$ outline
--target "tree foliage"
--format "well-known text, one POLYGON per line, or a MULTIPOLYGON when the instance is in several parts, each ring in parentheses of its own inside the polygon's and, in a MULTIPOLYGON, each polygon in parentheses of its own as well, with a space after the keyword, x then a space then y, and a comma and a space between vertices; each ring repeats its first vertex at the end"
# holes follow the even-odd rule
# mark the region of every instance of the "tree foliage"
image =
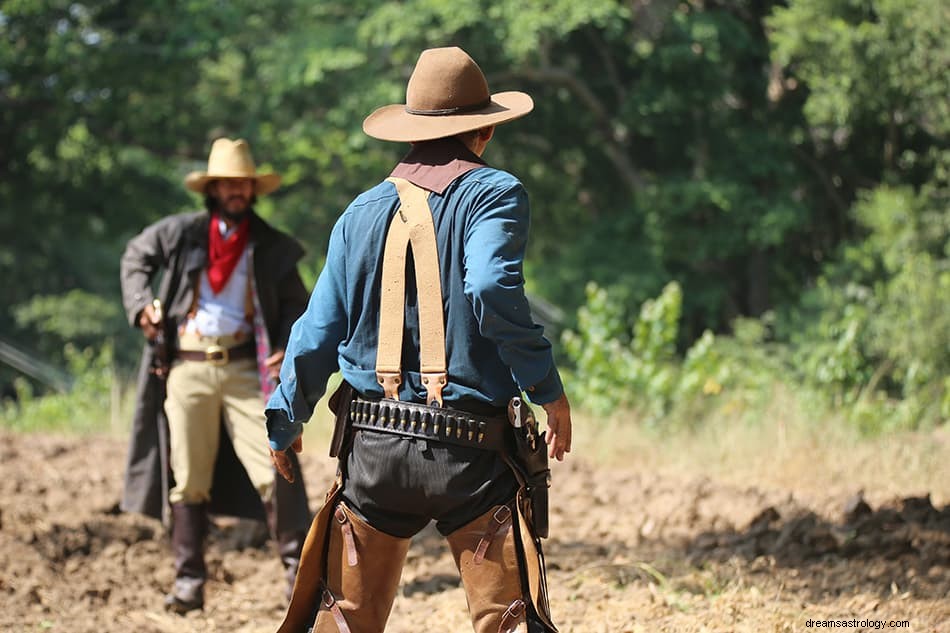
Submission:
MULTIPOLYGON (((459 44, 479 60, 493 90, 524 89, 536 99, 533 115, 500 129, 487 154, 489 161, 520 176, 531 195, 534 219, 529 257, 531 291, 571 313, 594 299, 584 293, 590 281, 606 294, 613 318, 631 333, 642 303, 679 288, 676 339, 662 347, 670 357, 761 316, 765 339, 788 344, 802 361, 802 378, 836 393, 841 401, 866 392, 946 400, 948 335, 942 319, 946 294, 950 108, 950 6, 941 0, 720 0, 589 0, 452 0, 272 0, 217 2, 9 0, 0 5, 0 271, 4 279, 0 336, 28 341, 37 352, 64 363, 63 343, 113 339, 121 362, 130 362, 138 343, 118 312, 118 257, 127 239, 150 221, 200 203, 180 186, 184 173, 203 168, 212 139, 223 135, 248 138, 259 164, 284 174, 283 187, 257 205, 262 214, 301 239, 308 250, 303 273, 311 283, 320 269, 330 226, 352 196, 384 177, 406 147, 372 140, 361 132, 361 119, 380 105, 399 102, 421 48, 459 44)), ((584 313, 566 325, 584 336, 584 313)), ((583 366, 585 352, 574 349, 569 356, 583 366)))

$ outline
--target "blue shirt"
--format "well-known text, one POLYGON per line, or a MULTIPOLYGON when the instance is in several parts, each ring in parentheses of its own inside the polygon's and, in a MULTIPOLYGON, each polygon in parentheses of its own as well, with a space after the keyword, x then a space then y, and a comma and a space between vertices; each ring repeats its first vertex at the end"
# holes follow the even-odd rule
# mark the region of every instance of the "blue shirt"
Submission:
MULTIPOLYGON (((448 406, 473 400, 501 407, 523 390, 536 405, 555 401, 563 391, 549 341, 543 336, 543 328, 533 322, 524 290, 523 262, 529 227, 529 202, 522 184, 511 174, 488 167, 457 141, 439 141, 428 150, 436 149, 437 159, 421 170, 407 169, 414 155, 426 154, 426 144, 419 144, 393 172, 433 191, 428 200, 433 215, 440 262, 445 319, 448 382, 442 394, 448 406)), ((280 384, 267 403, 266 415, 270 445, 276 450, 286 449, 301 432, 325 390, 330 375, 338 370, 354 389, 370 399, 384 396, 375 374, 383 252, 390 221, 400 206, 394 184, 384 181, 356 198, 337 221, 331 234, 326 263, 316 284, 307 309, 292 328, 280 376, 280 384)), ((407 302, 403 343, 401 400, 426 401, 419 373, 419 342, 414 275, 410 266, 407 271, 407 302)))

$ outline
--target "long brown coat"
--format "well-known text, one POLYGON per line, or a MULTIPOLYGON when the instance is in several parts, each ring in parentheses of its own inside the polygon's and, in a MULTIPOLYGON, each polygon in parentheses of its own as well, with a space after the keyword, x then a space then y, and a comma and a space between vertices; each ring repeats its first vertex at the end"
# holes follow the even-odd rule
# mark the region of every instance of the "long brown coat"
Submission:
MULTIPOLYGON (((165 337, 171 350, 175 347, 177 328, 190 309, 201 272, 207 265, 207 239, 210 216, 206 211, 169 216, 150 226, 129 241, 121 260, 121 285, 124 305, 130 324, 135 326, 141 310, 154 299, 151 282, 163 271, 157 294, 165 311, 165 337)), ((149 371, 153 361, 153 348, 146 344, 138 376, 138 396, 133 420, 121 508, 166 520, 171 475, 168 463, 168 429, 164 411, 165 383, 149 371)), ((293 323, 305 309, 309 296, 296 268, 304 250, 297 241, 270 226, 252 212, 250 232, 253 255, 254 278, 260 306, 273 349, 284 349, 293 323)), ((260 499, 234 452, 226 433, 222 433, 212 490, 211 512, 219 514, 264 519, 264 512, 260 499)), ((291 485, 275 474, 278 532, 306 529, 310 520, 306 491, 301 476, 291 485)))

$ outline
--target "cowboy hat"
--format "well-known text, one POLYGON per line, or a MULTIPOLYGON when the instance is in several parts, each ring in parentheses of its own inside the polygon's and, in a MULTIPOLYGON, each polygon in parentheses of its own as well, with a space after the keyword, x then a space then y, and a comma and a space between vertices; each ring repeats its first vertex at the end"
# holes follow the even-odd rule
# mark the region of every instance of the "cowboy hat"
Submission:
POLYGON ((231 178, 248 178, 255 180, 255 194, 264 195, 272 192, 279 187, 281 178, 278 174, 270 173, 258 174, 247 142, 242 139, 233 141, 226 138, 219 138, 213 143, 208 161, 208 168, 206 172, 191 172, 184 179, 185 186, 190 190, 201 194, 205 194, 207 184, 213 180, 231 178))
POLYGON ((367 135, 383 140, 409 142, 431 140, 504 123, 524 116, 533 109, 533 99, 523 92, 513 91, 490 94, 485 76, 474 60, 459 47, 425 49, 420 56, 407 85, 406 103, 385 106, 376 110, 363 121, 363 130, 367 135))

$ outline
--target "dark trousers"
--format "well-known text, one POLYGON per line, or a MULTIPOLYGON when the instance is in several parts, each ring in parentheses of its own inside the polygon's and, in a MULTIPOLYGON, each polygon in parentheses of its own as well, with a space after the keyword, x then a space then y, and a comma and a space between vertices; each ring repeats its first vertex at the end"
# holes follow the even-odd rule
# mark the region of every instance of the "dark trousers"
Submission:
POLYGON ((441 535, 448 535, 498 505, 506 504, 514 498, 518 483, 498 452, 400 436, 383 432, 356 430, 347 460, 342 493, 348 507, 374 528, 396 537, 408 538, 418 533, 433 519, 441 535))

